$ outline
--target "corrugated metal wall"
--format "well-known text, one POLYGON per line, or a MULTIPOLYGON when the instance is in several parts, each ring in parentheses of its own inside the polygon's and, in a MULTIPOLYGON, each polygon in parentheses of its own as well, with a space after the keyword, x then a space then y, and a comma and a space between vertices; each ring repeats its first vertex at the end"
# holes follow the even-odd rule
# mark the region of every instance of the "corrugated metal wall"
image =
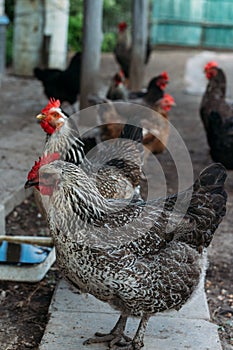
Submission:
POLYGON ((212 47, 221 48, 233 49, 233 0, 154 0, 152 4, 151 42, 155 45, 157 44, 161 44, 204 47, 208 48, 212 47))

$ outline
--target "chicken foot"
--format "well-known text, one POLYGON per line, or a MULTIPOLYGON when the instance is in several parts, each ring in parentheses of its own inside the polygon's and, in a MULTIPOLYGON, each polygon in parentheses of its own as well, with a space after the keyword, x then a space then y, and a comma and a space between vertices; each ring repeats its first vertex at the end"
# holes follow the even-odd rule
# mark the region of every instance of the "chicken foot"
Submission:
POLYGON ((98 343, 107 342, 109 343, 109 347, 111 350, 113 345, 114 347, 114 344, 119 343, 122 338, 127 342, 131 341, 131 338, 127 337, 124 333, 125 328, 127 319, 127 317, 121 315, 113 329, 111 330, 109 334, 105 334, 97 332, 94 338, 90 338, 83 342, 84 345, 92 344, 93 343, 98 343))
POLYGON ((140 350, 144 345, 143 341, 146 328, 148 323, 149 317, 144 315, 141 320, 136 333, 133 339, 127 336, 123 333, 126 325, 127 317, 121 315, 118 321, 114 327, 109 334, 95 333, 96 338, 91 338, 86 340, 83 344, 85 345, 93 343, 108 342, 109 348, 111 350, 140 350), (123 337, 125 341, 121 341, 123 337))
POLYGON ((136 333, 133 339, 130 340, 125 342, 119 342, 112 345, 114 346, 110 346, 109 349, 114 350, 140 350, 144 345, 143 341, 145 333, 149 318, 149 316, 143 316, 141 320, 136 333))

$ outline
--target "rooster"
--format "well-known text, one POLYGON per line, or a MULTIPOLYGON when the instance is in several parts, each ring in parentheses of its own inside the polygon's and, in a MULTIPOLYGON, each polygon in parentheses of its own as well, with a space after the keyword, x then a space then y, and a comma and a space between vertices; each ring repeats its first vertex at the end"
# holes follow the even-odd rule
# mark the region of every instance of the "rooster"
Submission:
POLYGON ((142 139, 142 132, 141 128, 130 124, 126 124, 119 139, 115 140, 115 144, 110 147, 102 145, 97 155, 89 159, 85 155, 83 142, 82 142, 76 125, 72 119, 61 109, 59 100, 51 99, 47 105, 37 117, 40 121, 40 125, 47 134, 43 154, 46 155, 56 152, 60 154, 61 159, 78 165, 82 163, 92 177, 96 177, 97 185, 101 194, 108 198, 119 198, 130 197, 136 191, 138 194, 138 189, 142 164, 142 152, 139 144, 142 139))
POLYGON ((206 76, 209 81, 206 91, 203 97, 200 110, 201 116, 205 129, 212 159, 217 162, 221 162, 227 169, 233 169, 233 107, 225 100, 226 88, 226 79, 223 70, 219 68, 216 62, 209 62, 205 67, 206 76))
POLYGON ((83 292, 90 293, 100 300, 109 304, 120 312, 120 318, 109 334, 96 333, 96 337, 86 340, 84 344, 107 342, 110 349, 141 349, 148 320, 154 314, 174 309, 178 310, 192 297, 205 271, 205 250, 209 245, 217 228, 226 212, 226 194, 223 188, 227 173, 221 164, 212 164, 201 172, 193 187, 180 194, 182 203, 187 209, 183 214, 175 209, 177 194, 163 199, 156 199, 148 202, 140 201, 126 202, 122 200, 108 200, 101 196, 94 182, 80 166, 55 159, 52 163, 41 166, 38 161, 29 173, 25 188, 37 185, 42 195, 49 195, 48 224, 55 245, 58 264, 66 279, 83 292), (129 317, 140 317, 140 323, 133 340, 125 335, 126 322, 129 317), (35 176, 39 170, 40 176, 35 176))
MULTIPOLYGON (((128 27, 126 22, 120 22, 118 25, 118 34, 116 46, 114 49, 114 52, 115 58, 118 63, 123 71, 126 78, 127 80, 129 77, 130 70, 131 52, 131 37, 127 29, 127 27, 128 27)), ((144 63, 147 64, 152 50, 149 39, 148 37, 146 51, 146 55, 144 63)))
POLYGON ((49 99, 53 97, 60 100, 62 102, 60 103, 67 102, 72 105, 77 102, 78 95, 80 92, 81 63, 81 53, 77 52, 72 58, 66 70, 52 69, 49 68, 45 69, 37 68, 39 67, 34 68, 34 76, 42 82, 44 89, 44 93, 47 97, 49 99))

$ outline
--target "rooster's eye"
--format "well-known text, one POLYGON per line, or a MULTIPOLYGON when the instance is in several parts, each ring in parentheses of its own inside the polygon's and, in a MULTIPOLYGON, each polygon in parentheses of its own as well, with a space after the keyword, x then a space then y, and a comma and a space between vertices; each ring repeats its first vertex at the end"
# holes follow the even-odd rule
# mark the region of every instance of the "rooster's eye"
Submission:
POLYGON ((47 179, 51 177, 51 174, 45 173, 44 172, 41 176, 42 178, 47 179))
POLYGON ((58 115, 58 113, 54 113, 53 116, 56 118, 58 115))

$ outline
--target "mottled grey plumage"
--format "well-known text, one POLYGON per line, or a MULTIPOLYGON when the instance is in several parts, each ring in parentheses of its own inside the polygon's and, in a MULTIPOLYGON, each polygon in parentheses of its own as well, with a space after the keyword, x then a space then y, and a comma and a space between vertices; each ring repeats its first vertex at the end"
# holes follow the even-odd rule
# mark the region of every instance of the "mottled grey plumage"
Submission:
POLYGON ((87 343, 109 341, 109 348, 118 349, 117 343, 124 339, 129 342, 124 349, 141 349, 145 330, 149 317, 155 313, 173 309, 177 310, 190 298, 197 286, 204 270, 204 259, 202 250, 209 245, 215 231, 225 214, 226 207, 226 194, 223 188, 226 176, 225 168, 219 164, 210 165, 202 172, 192 188, 180 194, 182 203, 187 205, 187 212, 183 213, 179 209, 175 211, 176 195, 163 199, 152 200, 147 203, 143 201, 107 200, 100 195, 95 184, 80 167, 61 161, 56 161, 42 167, 40 171, 40 186, 54 186, 53 194, 51 195, 48 214, 50 230, 56 246, 57 261, 63 273, 70 281, 84 292, 90 293, 99 299, 108 303, 113 307, 121 312, 121 316, 117 324, 109 335, 103 335, 85 342, 87 343), (133 341, 123 334, 128 316, 141 317, 141 322, 133 341), (167 230, 169 224, 173 229, 167 230))

